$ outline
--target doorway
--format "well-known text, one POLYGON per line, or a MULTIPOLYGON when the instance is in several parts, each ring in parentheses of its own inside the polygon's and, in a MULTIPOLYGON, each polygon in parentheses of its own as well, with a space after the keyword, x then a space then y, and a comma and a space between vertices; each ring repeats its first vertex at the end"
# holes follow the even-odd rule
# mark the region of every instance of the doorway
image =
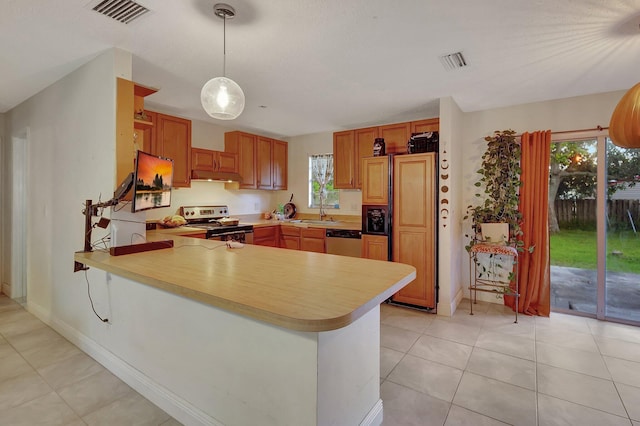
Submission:
POLYGON ((550 165, 549 210, 551 276, 551 306, 553 311, 587 316, 614 321, 640 325, 640 150, 620 148, 614 145, 604 132, 565 134, 553 140, 550 165))
POLYGON ((27 299, 27 237, 26 214, 27 210, 28 190, 28 155, 29 128, 27 128, 12 138, 11 173, 11 242, 10 297, 25 306, 27 299))

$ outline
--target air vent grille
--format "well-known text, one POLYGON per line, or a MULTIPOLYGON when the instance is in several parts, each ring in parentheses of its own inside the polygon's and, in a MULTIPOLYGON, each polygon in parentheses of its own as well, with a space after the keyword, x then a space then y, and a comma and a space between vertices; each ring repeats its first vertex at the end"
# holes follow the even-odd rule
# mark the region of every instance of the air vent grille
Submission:
POLYGON ((448 70, 452 70, 462 68, 467 66, 467 63, 462 53, 463 52, 456 52, 451 54, 440 56, 440 60, 444 67, 448 70))
POLYGON ((150 11, 149 9, 131 0, 104 0, 94 7, 92 9, 97 12, 125 24, 128 24, 150 11))

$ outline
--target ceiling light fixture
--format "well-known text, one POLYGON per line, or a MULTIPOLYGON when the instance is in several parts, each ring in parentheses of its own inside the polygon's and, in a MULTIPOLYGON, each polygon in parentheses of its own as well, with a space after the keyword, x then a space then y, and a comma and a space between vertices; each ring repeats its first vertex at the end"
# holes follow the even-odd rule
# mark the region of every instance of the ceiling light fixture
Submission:
POLYGON ((223 19, 223 76, 214 78, 208 81, 203 87, 201 91, 201 102, 204 109, 211 117, 222 120, 231 120, 237 118, 243 111, 245 103, 245 97, 243 91, 237 83, 226 77, 226 20, 235 17, 235 11, 233 7, 223 3, 214 4, 214 11, 215 15, 223 19))

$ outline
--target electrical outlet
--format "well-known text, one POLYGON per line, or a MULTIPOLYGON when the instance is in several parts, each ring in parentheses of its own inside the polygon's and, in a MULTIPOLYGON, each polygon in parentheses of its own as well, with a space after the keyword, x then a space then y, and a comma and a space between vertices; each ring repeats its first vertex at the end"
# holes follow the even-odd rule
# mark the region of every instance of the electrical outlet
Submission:
POLYGON ((254 203, 254 211, 256 211, 256 212, 260 210, 260 208, 259 203, 255 202, 257 203, 254 203))

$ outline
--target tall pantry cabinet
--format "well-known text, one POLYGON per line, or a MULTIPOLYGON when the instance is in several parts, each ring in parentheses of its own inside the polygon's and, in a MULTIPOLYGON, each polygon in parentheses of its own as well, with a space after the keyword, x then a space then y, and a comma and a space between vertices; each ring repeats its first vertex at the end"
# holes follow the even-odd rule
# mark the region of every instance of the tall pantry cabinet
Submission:
POLYGON ((393 301, 436 309, 436 271, 437 253, 436 249, 437 227, 436 205, 437 201, 437 182, 436 153, 427 153, 395 156, 394 161, 393 217, 392 230, 393 261, 413 265, 416 269, 416 279, 393 296, 393 301))

